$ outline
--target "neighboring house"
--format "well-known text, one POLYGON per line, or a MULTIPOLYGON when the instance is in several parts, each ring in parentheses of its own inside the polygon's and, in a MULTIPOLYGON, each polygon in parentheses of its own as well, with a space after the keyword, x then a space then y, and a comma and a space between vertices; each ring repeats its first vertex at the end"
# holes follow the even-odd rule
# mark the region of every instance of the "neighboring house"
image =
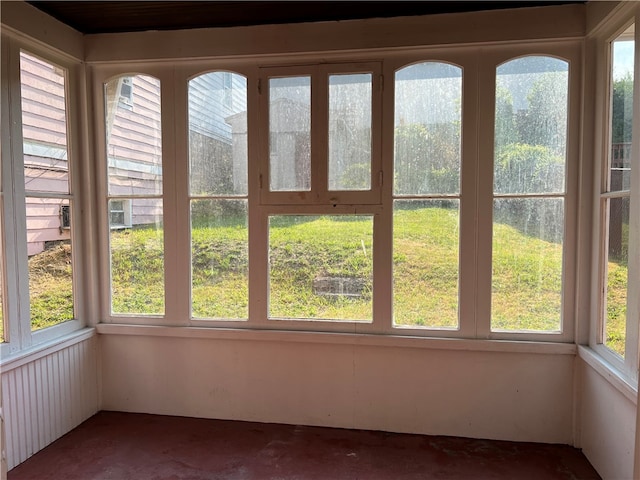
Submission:
MULTIPOLYGON (((25 174, 28 254, 33 255, 43 251, 50 243, 69 240, 70 213, 68 200, 59 198, 47 198, 46 194, 63 195, 69 193, 69 180, 64 73, 31 55, 21 54, 21 77, 25 174)), ((151 196, 162 192, 162 156, 160 96, 160 82, 152 77, 141 75, 117 78, 105 87, 107 118, 107 151, 110 194, 118 197, 109 202, 110 228, 123 228, 154 222, 157 202, 144 200, 145 195, 151 196), (138 196, 144 197, 132 202, 138 196)), ((246 95, 242 94, 242 78, 227 72, 216 75, 204 75, 190 81, 190 152, 192 157, 208 159, 192 164, 192 177, 210 185, 208 179, 215 175, 233 184, 235 178, 246 178, 246 168, 239 172, 233 163, 231 125, 225 121, 225 117, 246 109, 246 95), (211 108, 212 103, 225 105, 223 112, 211 108)), ((199 186, 197 181, 190 187, 197 194, 199 186)), ((245 130, 237 135, 247 135, 245 130)))
MULTIPOLYGON (((46 193, 64 194, 69 192, 68 153, 65 114, 65 89, 63 72, 32 56, 21 54, 21 73, 28 250, 29 256, 43 251, 49 243, 69 240, 70 215, 68 201, 60 198, 46 198, 46 193)), ((115 196, 108 205, 111 228, 124 228, 155 222, 159 202, 144 197, 162 193, 162 157, 160 83, 157 79, 142 74, 116 78, 105 87, 108 172, 110 194, 115 196)), ((246 137, 246 83, 243 77, 229 72, 215 72, 196 77, 189 82, 189 148, 192 195, 214 193, 246 193, 247 164, 246 137)), ((277 190, 304 183, 309 173, 304 171, 309 155, 309 109, 302 90, 284 84, 282 90, 273 89, 271 120, 271 156, 274 169, 271 187, 277 190), (288 118, 286 125, 278 123, 280 118, 288 118)), ((338 185, 357 181, 352 168, 367 164, 371 138, 367 132, 370 112, 367 105, 355 106, 350 99, 357 97, 358 79, 353 85, 348 82, 333 91, 335 107, 344 112, 330 120, 330 153, 334 167, 331 182, 338 185), (362 139, 354 149, 353 135, 362 139)), ((446 124, 454 125, 459 119, 458 99, 450 97, 452 82, 461 82, 458 67, 441 64, 427 73, 417 69, 406 69, 397 80, 404 80, 403 95, 414 96, 416 91, 427 88, 450 93, 434 96, 429 109, 409 102, 398 102, 407 109, 398 109, 396 121, 401 123, 446 124), (419 118, 417 111, 427 112, 427 118, 419 118)), ((513 100, 514 112, 524 109, 533 76, 509 70, 499 78, 517 92, 513 100)), ((616 143, 613 147, 614 167, 627 172, 630 164, 629 145, 616 143)), ((540 71, 552 71, 548 65, 540 65, 540 71)))
POLYGON ((59 198, 42 198, 43 193, 65 194, 69 192, 69 177, 67 157, 67 130, 65 108, 65 87, 62 72, 32 56, 21 54, 21 74, 24 172, 26 200, 28 254, 32 255, 45 249, 47 242, 54 242, 69 239, 69 209, 68 202, 59 198))

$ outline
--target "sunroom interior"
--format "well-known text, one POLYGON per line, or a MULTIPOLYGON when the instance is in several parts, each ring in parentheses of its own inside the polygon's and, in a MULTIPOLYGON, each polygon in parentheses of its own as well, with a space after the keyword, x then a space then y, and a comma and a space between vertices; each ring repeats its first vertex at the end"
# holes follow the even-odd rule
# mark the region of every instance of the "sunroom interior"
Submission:
MULTIPOLYGON (((640 423, 638 395, 640 300, 640 95, 636 86, 639 7, 636 2, 533 2, 486 7, 445 9, 444 2, 416 2, 412 11, 373 9, 367 19, 355 1, 342 13, 247 20, 242 14, 222 25, 204 14, 189 25, 127 21, 111 31, 106 24, 64 22, 55 18, 55 4, 82 4, 96 11, 92 2, 1 2, 1 83, 1 394, 3 471, 12 469, 101 410, 571 445, 579 448, 604 479, 640 478, 640 423)), ((204 11, 218 2, 190 2, 204 11)), ((120 5, 157 2, 105 2, 120 5)))

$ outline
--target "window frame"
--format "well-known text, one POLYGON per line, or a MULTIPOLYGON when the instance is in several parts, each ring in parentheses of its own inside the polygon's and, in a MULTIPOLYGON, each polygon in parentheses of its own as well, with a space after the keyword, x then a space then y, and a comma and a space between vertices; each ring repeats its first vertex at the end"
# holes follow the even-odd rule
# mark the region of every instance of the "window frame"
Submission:
POLYGON ((81 179, 85 172, 77 159, 84 148, 82 135, 79 135, 82 113, 82 100, 75 95, 81 91, 82 67, 78 60, 26 39, 19 39, 3 31, 2 36, 2 83, 10 87, 2 91, 2 124, 7 126, 2 129, 2 206, 3 284, 3 306, 5 322, 5 342, 0 345, 0 358, 5 359, 56 340, 87 326, 87 303, 82 292, 91 292, 90 287, 84 287, 86 276, 85 266, 79 260, 85 257, 83 240, 87 232, 79 227, 81 214, 73 205, 85 198, 81 179), (67 158, 69 169, 69 194, 49 192, 29 192, 25 191, 21 95, 20 55, 22 51, 32 56, 39 58, 65 73, 65 102, 67 141, 67 158), (72 263, 73 318, 56 325, 35 331, 31 331, 29 280, 27 247, 26 202, 27 197, 36 198, 52 198, 64 200, 70 207, 70 237, 72 248, 72 263))
MULTIPOLYGON (((340 52, 333 55, 302 55, 294 61, 291 56, 219 58, 177 61, 169 67, 154 62, 98 63, 90 65, 94 78, 95 121, 99 132, 104 126, 101 83, 103 79, 133 71, 160 79, 162 88, 164 208, 165 220, 165 278, 172 278, 172 291, 165 282, 165 316, 153 318, 109 315, 108 301, 101 307, 101 320, 106 323, 270 330, 359 333, 425 337, 485 339, 568 343, 574 340, 576 262, 573 250, 577 250, 576 218, 578 185, 578 147, 580 124, 582 42, 578 39, 563 40, 474 46, 447 46, 377 51, 340 52), (569 98, 565 235, 563 309, 564 321, 562 333, 515 332, 490 332, 490 303, 483 297, 491 277, 491 222, 493 175, 486 167, 493 158, 493 122, 480 122, 488 113, 493 121, 496 66, 506 61, 523 55, 551 55, 569 61, 569 98), (392 213, 389 208, 393 199, 392 182, 393 175, 394 75, 399 68, 427 61, 450 63, 462 68, 462 153, 460 205, 459 284, 459 328, 455 330, 392 325, 392 213), (324 197, 301 202, 265 195, 260 183, 267 184, 268 160, 268 142, 265 136, 266 117, 265 72, 303 74, 315 68, 326 72, 341 64, 344 72, 353 73, 353 66, 368 63, 379 65, 381 76, 371 78, 380 82, 379 151, 380 170, 385 171, 379 199, 372 203, 362 200, 333 203, 324 197), (210 71, 231 71, 247 78, 247 114, 249 170, 248 174, 249 280, 249 317, 248 321, 190 318, 190 244, 189 199, 188 152, 188 80, 210 71), (271 320, 267 318, 268 278, 268 215, 289 214, 355 214, 374 215, 374 291, 372 323, 293 320, 271 320)), ((101 264, 108 267, 108 252, 103 248, 101 264)), ((105 195, 105 178, 100 178, 101 195, 105 195)), ((102 274, 102 290, 106 295, 108 287, 102 274)), ((98 152, 104 152, 104 145, 99 145, 98 152)))
POLYGON ((632 129, 631 158, 637 157, 640 146, 640 88, 639 82, 640 76, 640 14, 634 12, 608 24, 604 30, 599 32, 595 40, 597 77, 595 84, 597 101, 596 106, 595 131, 603 133, 594 136, 593 224, 592 269, 589 345, 606 364, 633 386, 638 384, 640 297, 629 294, 640 287, 640 217, 640 168, 637 162, 631 164, 630 189, 610 192, 608 184, 608 172, 610 157, 612 101, 612 78, 613 42, 621 36, 628 27, 635 23, 634 76, 633 105, 634 119, 632 129), (625 345, 625 357, 621 357, 604 344, 606 276, 608 226, 606 206, 611 198, 630 198, 630 203, 627 302, 625 345))
POLYGON ((259 133, 261 153, 260 172, 260 196, 262 205, 306 204, 311 205, 359 205, 380 204, 382 180, 380 145, 381 117, 381 62, 362 61, 343 63, 321 63, 298 66, 274 66, 260 68, 258 84, 260 103, 258 107, 260 120, 259 133), (329 77, 336 74, 371 74, 371 188, 367 190, 347 190, 331 191, 328 186, 329 172, 328 152, 329 148, 329 77), (310 100, 311 104, 310 139, 311 148, 310 159, 310 189, 306 191, 271 191, 269 187, 270 183, 269 94, 269 78, 303 77, 310 76, 310 100))
MULTIPOLYGON (((99 202, 96 214, 98 225, 98 234, 101 240, 99 267, 102 272, 99 283, 100 297, 99 317, 101 322, 125 322, 135 319, 136 323, 144 325, 169 325, 167 318, 167 298, 172 294, 167 285, 167 265, 173 262, 167 258, 167 245, 175 237, 168 233, 168 229, 174 229, 175 214, 166 215, 165 198, 172 195, 174 189, 171 182, 167 180, 167 174, 172 179, 174 170, 173 156, 169 149, 174 137, 173 130, 164 126, 173 116, 173 102, 169 101, 164 93, 164 83, 173 84, 172 74, 166 68, 150 66, 145 64, 113 65, 94 70, 92 88, 95 93, 94 118, 97 133, 94 137, 97 156, 97 166, 95 170, 99 202), (149 76, 160 82, 160 109, 162 188, 160 193, 141 195, 115 195, 109 193, 108 185, 109 179, 106 134, 106 120, 107 107, 105 103, 105 85, 110 81, 118 79, 118 88, 122 79, 131 78, 137 75, 149 76), (131 202, 136 199, 156 199, 162 202, 164 250, 164 314, 153 314, 137 315, 126 313, 115 313, 111 312, 112 304, 110 250, 110 200, 127 200, 131 202), (171 160, 164 158, 168 153, 171 160)), ((116 91, 118 96, 115 106, 119 104, 119 87, 116 91)))
POLYGON ((532 56, 548 56, 568 62, 568 98, 565 184, 564 227, 561 308, 561 328, 560 332, 532 331, 495 331, 491 330, 492 268, 492 255, 481 255, 478 261, 478 312, 483 320, 478 323, 478 337, 497 340, 508 340, 517 339, 539 341, 571 342, 574 338, 576 308, 575 299, 576 295, 577 273, 576 253, 578 249, 577 227, 579 182, 579 145, 581 122, 580 116, 581 96, 582 48, 568 42, 550 42, 543 44, 510 45, 497 48, 485 53, 487 61, 482 69, 480 82, 491 86, 481 100, 480 111, 492 108, 491 121, 481 123, 479 133, 481 140, 480 155, 487 159, 487 166, 492 168, 481 169, 478 175, 479 187, 478 205, 480 218, 492 219, 479 230, 479 251, 492 252, 494 187, 493 180, 495 95, 497 68, 511 60, 532 56))
MULTIPOLYGON (((249 166, 249 151, 253 148, 249 139, 249 100, 249 79, 246 74, 227 68, 215 68, 208 70, 192 72, 187 69, 182 71, 182 78, 186 81, 185 90, 186 99, 185 114, 186 138, 184 142, 186 165, 182 172, 186 177, 186 213, 188 229, 188 242, 189 294, 188 298, 189 324, 211 326, 213 322, 218 325, 225 324, 231 324, 235 325, 247 323, 250 316, 249 312, 246 318, 235 318, 221 319, 217 317, 196 317, 193 313, 193 302, 192 298, 193 282, 191 207, 193 201, 221 200, 226 201, 243 201, 247 203, 247 226, 248 232, 250 196, 255 196, 249 187, 252 172, 249 166), (189 117, 189 85, 192 80, 204 75, 217 73, 222 74, 223 84, 223 100, 221 104, 226 108, 233 109, 233 102, 227 102, 229 98, 233 99, 233 75, 244 77, 247 96, 247 163, 245 167, 247 176, 247 192, 242 194, 230 193, 210 193, 196 194, 191 191, 191 171, 189 117)), ((250 281, 250 272, 248 272, 248 284, 250 281)), ((247 240, 247 250, 249 251, 249 244, 247 240)))

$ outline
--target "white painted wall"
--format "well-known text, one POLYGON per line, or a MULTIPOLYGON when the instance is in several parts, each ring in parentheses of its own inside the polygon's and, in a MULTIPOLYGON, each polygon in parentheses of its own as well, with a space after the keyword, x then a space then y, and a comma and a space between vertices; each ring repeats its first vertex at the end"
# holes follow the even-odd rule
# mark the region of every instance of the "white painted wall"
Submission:
POLYGON ((98 342, 94 330, 86 330, 58 344, 21 358, 16 358, 2 364, 2 373, 0 377, 2 388, 2 410, 6 443, 7 467, 11 469, 74 428, 95 414, 99 409, 98 368, 98 342))
MULTIPOLYGON (((564 353, 505 352, 415 347, 393 338, 386 346, 382 341, 360 343, 358 336, 339 335, 340 343, 333 334, 322 340, 312 334, 281 334, 281 341, 262 331, 269 340, 239 334, 237 338, 185 338, 162 336, 101 334, 103 409, 122 411, 210 418, 312 425, 509 440, 573 444, 573 390, 574 356, 571 345, 567 345, 564 353)), ((475 342, 462 341, 464 349, 475 342)))
POLYGON ((581 410, 580 414, 581 434, 580 444, 585 455, 604 479, 631 480, 633 476, 636 406, 635 402, 619 388, 583 360, 579 360, 579 370, 581 378, 581 410))

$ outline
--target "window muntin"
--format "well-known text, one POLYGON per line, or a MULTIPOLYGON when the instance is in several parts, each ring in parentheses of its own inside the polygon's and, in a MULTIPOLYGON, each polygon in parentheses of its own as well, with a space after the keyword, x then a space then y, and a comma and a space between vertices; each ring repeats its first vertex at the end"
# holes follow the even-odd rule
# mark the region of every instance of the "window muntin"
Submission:
POLYGON ((492 331, 509 331, 560 332, 562 328, 562 294, 565 200, 565 184, 568 104, 568 62, 547 56, 528 56, 506 62, 498 67, 496 73, 493 222, 491 324, 492 331))
POLYGON ((340 74, 329 76, 329 117, 328 148, 329 190, 333 191, 350 190, 371 190, 371 157, 372 153, 371 138, 372 116, 372 74, 340 74))
POLYGON ((626 354, 627 326, 627 310, 629 298, 629 239, 632 155, 631 150, 633 122, 634 52, 634 25, 632 25, 611 42, 610 103, 610 131, 600 203, 603 230, 602 261, 602 272, 603 292, 600 309, 602 338, 602 343, 617 355, 624 358, 626 354))
POLYGON ((144 74, 111 79, 104 86, 108 196, 106 204, 109 232, 110 285, 111 313, 118 315, 162 315, 164 311, 164 256, 162 178, 162 149, 160 95, 160 81, 144 74), (119 101, 123 79, 129 79, 133 88, 132 92, 133 100, 132 105, 124 105, 119 101))
POLYGON ((23 141, 27 243, 31 330, 37 330, 59 324, 74 318, 73 281, 71 254, 71 229, 62 228, 60 214, 63 206, 68 206, 71 199, 67 140, 66 71, 24 51, 20 51, 21 108, 22 116, 21 121, 23 141))
POLYGON ((395 73, 394 174, 393 230, 393 317, 395 326, 439 328, 459 328, 458 312, 460 194, 462 102, 462 68, 450 64, 435 62, 425 62, 400 69, 395 73))
POLYGON ((372 322, 373 254, 373 215, 270 215, 269 220, 269 279, 268 318, 274 319, 332 320, 358 322, 372 322))
POLYGON ((244 76, 228 72, 211 72, 189 80, 189 139, 191 243, 191 314, 194 319, 248 319, 248 197, 247 82, 244 76))

